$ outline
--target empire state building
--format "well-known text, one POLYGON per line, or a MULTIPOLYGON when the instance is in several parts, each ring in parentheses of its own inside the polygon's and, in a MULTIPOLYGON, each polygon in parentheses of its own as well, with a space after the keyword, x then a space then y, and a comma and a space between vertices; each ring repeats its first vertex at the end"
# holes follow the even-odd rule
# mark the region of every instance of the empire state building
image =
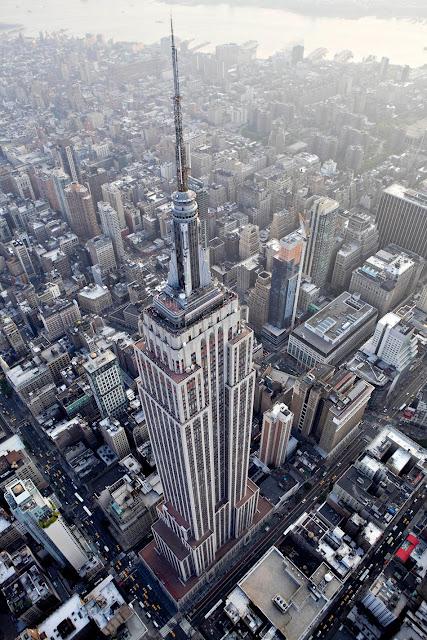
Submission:
POLYGON ((164 289, 144 312, 142 338, 135 346, 139 375, 138 384, 158 471, 163 484, 164 500, 158 509, 159 518, 152 527, 157 550, 164 556, 183 582, 200 575, 215 562, 216 555, 224 544, 240 537, 252 523, 258 504, 258 488, 248 477, 248 471, 255 374, 252 368, 253 332, 242 324, 238 299, 234 293, 212 282, 209 269, 199 237, 200 229, 195 193, 188 188, 185 148, 183 141, 177 54, 172 31, 172 56, 174 75, 174 112, 176 136, 177 189, 174 193, 172 209, 174 248, 171 258, 168 281, 164 289))

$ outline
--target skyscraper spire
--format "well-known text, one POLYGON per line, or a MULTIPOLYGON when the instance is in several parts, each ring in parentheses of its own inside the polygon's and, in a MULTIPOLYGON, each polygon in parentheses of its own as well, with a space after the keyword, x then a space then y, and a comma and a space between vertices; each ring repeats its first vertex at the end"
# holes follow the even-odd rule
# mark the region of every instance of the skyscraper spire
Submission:
POLYGON ((181 302, 188 298, 198 290, 209 285, 211 281, 209 270, 199 238, 199 224, 196 197, 195 193, 188 188, 186 157, 183 135, 180 89, 179 85, 178 62, 172 20, 171 18, 171 41, 174 84, 174 94, 173 98, 176 141, 175 147, 177 180, 177 188, 172 197, 173 205, 172 210, 174 245, 174 250, 172 254, 168 279, 169 288, 180 295, 181 302))
POLYGON ((172 15, 171 17, 171 39, 172 59, 174 82, 174 94, 173 98, 174 110, 175 136, 176 136, 175 149, 176 160, 177 182, 178 191, 183 192, 188 191, 187 180, 187 172, 185 147, 183 137, 181 99, 179 81, 178 60, 173 28, 172 15))

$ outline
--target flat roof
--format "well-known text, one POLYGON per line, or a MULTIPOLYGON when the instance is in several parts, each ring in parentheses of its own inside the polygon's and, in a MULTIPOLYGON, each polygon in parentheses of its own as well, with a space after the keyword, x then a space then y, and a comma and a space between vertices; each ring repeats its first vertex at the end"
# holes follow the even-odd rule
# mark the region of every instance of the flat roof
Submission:
POLYGON ((292 334, 317 350, 327 355, 348 339, 358 328, 377 315, 377 311, 374 307, 348 292, 343 292, 308 320, 293 330, 292 334))
POLYGON ((250 600, 284 636, 288 640, 298 640, 323 610, 341 587, 342 583, 323 561, 309 579, 286 557, 276 547, 272 547, 237 585, 250 600), (282 612, 272 601, 277 594, 285 600, 286 611, 282 612), (319 587, 317 600, 313 596, 313 591, 310 585, 319 587))
POLYGON ((78 292, 78 296, 94 300, 103 296, 110 293, 108 287, 96 284, 92 286, 87 286, 82 289, 78 292))
POLYGON ((108 349, 103 352, 99 354, 94 353, 90 355, 88 360, 83 365, 85 369, 88 373, 92 373, 96 371, 101 367, 117 359, 113 352, 109 349, 108 349))
POLYGON ((372 453, 376 457, 381 457, 385 446, 388 444, 396 444, 404 450, 411 453, 411 455, 418 459, 421 464, 426 465, 427 459, 427 449, 423 447, 398 430, 392 427, 385 427, 367 447, 367 451, 372 453))
POLYGON ((46 640, 57 638, 57 629, 61 622, 68 620, 72 621, 73 628, 70 627, 70 632, 67 636, 67 640, 70 640, 79 634, 79 633, 90 621, 85 608, 83 607, 79 594, 74 594, 71 598, 64 603, 42 622, 37 628, 37 630, 41 637, 44 632, 46 640))
POLYGON ((28 365, 23 366, 19 364, 12 368, 8 370, 6 375, 12 386, 17 387, 31 381, 33 379, 37 378, 41 371, 46 371, 46 365, 37 365, 32 362, 29 362, 28 365))
POLYGON ((418 191, 404 186, 398 183, 393 183, 393 184, 384 189, 383 192, 394 196, 411 202, 419 206, 427 209, 427 193, 424 191, 418 191))

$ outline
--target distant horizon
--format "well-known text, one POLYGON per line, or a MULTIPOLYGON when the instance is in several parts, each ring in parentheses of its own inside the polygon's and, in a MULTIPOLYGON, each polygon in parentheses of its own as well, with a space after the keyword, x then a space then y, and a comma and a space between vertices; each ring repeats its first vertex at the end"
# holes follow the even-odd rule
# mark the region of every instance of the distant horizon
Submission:
POLYGON ((328 0, 210 0, 159 0, 169 5, 187 5, 191 6, 204 5, 222 5, 247 7, 268 8, 290 12, 304 16, 352 19, 356 20, 363 17, 369 17, 405 19, 416 19, 422 21, 427 21, 427 6, 423 0, 419 0, 419 6, 408 6, 406 0, 395 0, 396 5, 390 8, 390 0, 376 0, 376 4, 362 5, 356 0, 334 0, 333 4, 328 0))
POLYGON ((296 44, 304 44, 307 53, 321 47, 328 48, 330 57, 341 51, 349 49, 357 62, 368 56, 388 57, 393 64, 406 64, 414 68, 427 64, 427 31, 424 22, 399 18, 342 18, 310 16, 290 10, 249 5, 250 0, 240 0, 238 6, 222 2, 216 6, 209 0, 138 0, 104 0, 102 13, 97 0, 86 0, 72 4, 58 0, 33 0, 29 6, 26 2, 17 5, 15 0, 3 0, 2 25, 10 25, 10 30, 22 28, 25 35, 37 36, 40 31, 49 33, 65 30, 71 35, 81 36, 87 33, 101 34, 106 38, 126 42, 137 42, 149 46, 168 34, 168 23, 172 1, 177 34, 182 39, 193 39, 192 46, 207 43, 202 51, 213 51, 216 45, 228 42, 242 43, 248 40, 256 40, 259 44, 257 57, 264 59, 296 44))

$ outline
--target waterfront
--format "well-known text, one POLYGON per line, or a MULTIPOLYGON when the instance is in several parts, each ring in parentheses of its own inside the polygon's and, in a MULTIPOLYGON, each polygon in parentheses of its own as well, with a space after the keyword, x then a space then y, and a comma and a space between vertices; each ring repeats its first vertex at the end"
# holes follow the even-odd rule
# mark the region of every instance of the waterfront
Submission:
MULTIPOLYGON (((427 25, 421 21, 401 19, 379 19, 372 17, 353 19, 303 16, 286 11, 256 7, 233 7, 231 3, 216 5, 199 5, 173 4, 173 13, 177 33, 183 38, 194 38, 194 44, 209 41, 210 45, 205 50, 209 50, 219 43, 233 41, 241 43, 248 40, 259 41, 258 56, 267 57, 294 44, 304 43, 307 53, 319 47, 326 47, 331 55, 343 49, 351 49, 357 61, 368 55, 388 56, 393 63, 417 66, 427 63, 427 25)), ((170 6, 157 0, 46 0, 3 0, 0 19, 3 23, 22 24, 27 35, 35 35, 42 31, 58 31, 65 28, 71 34, 100 33, 115 40, 136 41, 149 44, 168 34, 168 25, 170 6)))

